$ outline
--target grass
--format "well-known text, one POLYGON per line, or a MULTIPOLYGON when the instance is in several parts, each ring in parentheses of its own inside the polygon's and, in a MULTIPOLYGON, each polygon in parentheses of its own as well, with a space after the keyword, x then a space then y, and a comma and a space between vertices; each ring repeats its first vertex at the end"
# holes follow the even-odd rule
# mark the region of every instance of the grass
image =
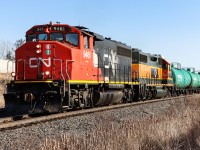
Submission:
POLYGON ((40 149, 44 150, 54 149, 77 150, 128 150, 170 150, 191 150, 200 149, 200 102, 198 97, 193 97, 195 98, 176 101, 172 101, 173 105, 172 104, 168 111, 159 115, 146 115, 143 117, 137 119, 134 117, 128 120, 117 120, 112 116, 103 116, 99 115, 101 120, 96 129, 92 131, 87 131, 84 135, 65 133, 59 137, 51 138, 47 138, 40 149))

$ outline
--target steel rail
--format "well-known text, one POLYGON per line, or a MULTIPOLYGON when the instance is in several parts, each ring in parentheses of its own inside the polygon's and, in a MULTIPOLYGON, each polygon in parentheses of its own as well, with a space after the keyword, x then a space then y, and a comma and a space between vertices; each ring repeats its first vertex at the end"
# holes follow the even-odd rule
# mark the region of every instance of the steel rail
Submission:
POLYGON ((55 120, 62 119, 69 117, 79 116, 92 113, 104 111, 115 109, 123 108, 128 107, 142 105, 147 104, 160 102, 172 100, 194 96, 195 95, 186 95, 188 96, 183 96, 173 97, 161 99, 150 100, 135 102, 129 103, 125 103, 114 105, 104 106, 100 107, 96 107, 88 109, 85 109, 73 111, 68 111, 61 113, 53 114, 44 116, 36 117, 28 117, 28 115, 24 115, 23 119, 21 120, 13 121, 12 117, 2 118, 0 118, 0 130, 9 130, 17 128, 19 128, 32 125, 35 124, 42 123, 55 120))

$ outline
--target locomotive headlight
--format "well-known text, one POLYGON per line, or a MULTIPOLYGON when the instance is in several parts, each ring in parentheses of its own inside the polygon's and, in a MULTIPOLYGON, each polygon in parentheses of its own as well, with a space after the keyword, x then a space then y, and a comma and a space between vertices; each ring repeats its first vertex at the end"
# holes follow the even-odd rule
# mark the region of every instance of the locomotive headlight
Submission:
POLYGON ((16 73, 15 72, 11 72, 11 76, 14 77, 16 76, 16 73))
POLYGON ((42 45, 38 44, 36 46, 37 49, 41 48, 41 46, 42 45))
POLYGON ((49 75, 50 73, 51 72, 47 71, 46 70, 45 75, 49 75))
POLYGON ((41 49, 39 49, 35 51, 37 52, 35 53, 40 54, 42 52, 41 49))

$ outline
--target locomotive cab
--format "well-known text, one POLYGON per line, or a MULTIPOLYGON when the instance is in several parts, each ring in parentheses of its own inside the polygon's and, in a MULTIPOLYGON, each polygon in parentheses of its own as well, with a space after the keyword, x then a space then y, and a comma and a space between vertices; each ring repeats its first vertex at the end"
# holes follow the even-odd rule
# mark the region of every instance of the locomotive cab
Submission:
MULTIPOLYGON (((82 69, 85 75, 87 70, 94 70, 92 66, 93 60, 92 61, 93 55, 93 36, 86 32, 79 29, 82 27, 74 27, 67 25, 59 24, 55 24, 49 23, 51 24, 35 26, 26 32, 26 43, 21 47, 16 50, 16 66, 17 70, 16 75, 16 80, 57 80, 64 79, 71 80, 75 81, 81 78, 88 80, 88 79, 92 80, 96 80, 96 78, 87 77, 77 73, 82 69), (91 67, 85 67, 89 65, 91 67), (73 66, 76 69, 72 69, 73 66)), ((91 74, 96 74, 92 72, 91 74)))
POLYGON ((51 24, 45 25, 35 26, 26 32, 26 43, 22 46, 16 50, 16 80, 58 80, 62 79, 64 80, 67 76, 71 76, 71 63, 73 60, 72 51, 75 51, 81 48, 81 32, 75 28, 67 25, 58 24, 54 24, 50 23, 51 24))
POLYGON ((33 41, 58 41, 66 44, 67 43, 72 46, 79 48, 79 38, 80 32, 74 28, 68 25, 57 24, 53 24, 51 21, 50 24, 45 25, 41 25, 35 26, 30 29, 26 32, 26 42, 33 41))

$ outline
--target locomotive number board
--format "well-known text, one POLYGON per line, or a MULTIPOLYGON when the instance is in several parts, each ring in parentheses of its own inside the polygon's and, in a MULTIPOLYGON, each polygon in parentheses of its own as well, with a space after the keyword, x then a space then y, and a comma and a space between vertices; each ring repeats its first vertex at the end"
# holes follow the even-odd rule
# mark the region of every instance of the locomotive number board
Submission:
POLYGON ((52 26, 52 30, 55 31, 66 31, 66 27, 58 26, 52 26))

